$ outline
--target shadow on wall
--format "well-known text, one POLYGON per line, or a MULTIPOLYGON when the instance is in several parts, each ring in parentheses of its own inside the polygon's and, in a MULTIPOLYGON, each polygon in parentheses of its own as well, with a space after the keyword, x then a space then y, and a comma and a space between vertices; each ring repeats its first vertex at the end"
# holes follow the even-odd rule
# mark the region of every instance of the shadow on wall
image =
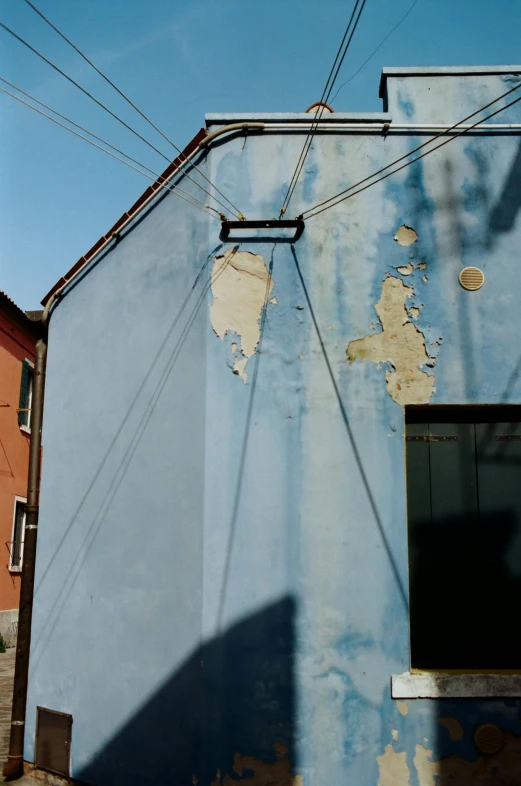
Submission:
POLYGON ((492 234, 504 233, 512 230, 518 213, 521 209, 521 141, 520 143, 517 154, 514 160, 509 174, 506 180, 501 194, 497 203, 490 213, 489 228, 492 234))
POLYGON ((187 786, 193 784, 217 786, 234 781, 282 786, 297 786, 299 781, 291 776, 291 768, 295 760, 293 733, 295 706, 294 674, 295 604, 293 598, 287 597, 234 625, 221 635, 200 647, 187 661, 126 724, 121 730, 75 777, 94 786, 167 786, 187 786))

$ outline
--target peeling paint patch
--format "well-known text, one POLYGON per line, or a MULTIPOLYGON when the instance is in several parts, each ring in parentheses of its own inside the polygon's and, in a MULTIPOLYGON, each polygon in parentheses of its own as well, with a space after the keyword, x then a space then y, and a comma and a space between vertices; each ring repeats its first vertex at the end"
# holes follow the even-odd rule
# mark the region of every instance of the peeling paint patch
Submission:
POLYGON ((397 708, 401 715, 403 716, 407 716, 408 712, 408 706, 407 702, 399 700, 395 703, 397 704, 397 708))
POLYGON ((414 270, 414 266, 412 263, 408 263, 408 264, 404 266, 400 266, 396 268, 397 271, 400 275, 407 276, 412 274, 414 270))
POLYGON ((422 280, 425 284, 426 283, 428 282, 428 278, 425 274, 422 278, 422 280))
POLYGON ((443 717, 439 719, 439 724, 447 728, 450 736, 451 740, 458 741, 462 739, 464 734, 463 726, 458 719, 449 717, 443 717))
POLYGON ((437 777, 435 781, 435 775, 439 775, 439 762, 432 762, 432 757, 433 751, 418 744, 415 749, 415 755, 413 761, 414 766, 416 770, 418 779, 420 786, 436 786, 437 777))
POLYGON ((399 737, 399 731, 396 729, 392 729, 391 733, 393 740, 398 741, 399 737))
POLYGON ((235 342, 231 349, 234 354, 233 372, 241 377, 242 381, 247 382, 246 365, 249 358, 255 353, 260 337, 260 321, 263 308, 273 288, 274 284, 262 256, 245 251, 230 249, 224 255, 215 258, 211 278, 211 288, 214 299, 210 307, 210 317, 212 326, 217 336, 222 339, 230 332, 236 334, 240 340, 240 350, 235 342))
POLYGON ((276 296, 275 296, 271 298, 269 302, 274 305, 278 304, 278 300, 276 296))
POLYGON ((301 775, 292 776, 290 771, 291 767, 289 759, 286 757, 287 749, 282 743, 275 743, 276 761, 267 763, 252 756, 243 756, 239 753, 235 753, 233 766, 234 778, 228 773, 222 777, 221 771, 217 769, 217 777, 209 786, 232 786, 239 781, 254 786, 303 786, 303 779, 301 775), (243 776, 247 770, 247 776, 243 776))
POLYGON ((420 312, 420 308, 415 307, 411 307, 409 310, 410 317, 411 316, 414 320, 418 319, 420 312))
POLYGON ((395 234, 394 239, 397 242, 401 245, 406 247, 411 245, 418 240, 418 235, 414 229, 406 225, 402 225, 395 234))
POLYGON ((395 752, 392 745, 388 744, 383 755, 377 757, 377 761, 379 768, 379 775, 378 786, 410 786, 410 773, 407 761, 407 756, 406 752, 395 752))
POLYGON ((494 783, 498 786, 513 786, 520 783, 521 773, 521 738, 507 732, 505 746, 498 754, 486 756, 481 755, 478 759, 470 761, 457 755, 452 755, 438 761, 431 761, 433 751, 421 745, 416 745, 414 761, 419 786, 442 786, 449 783, 455 786, 476 786, 481 783, 485 785, 494 783))
POLYGON ((408 315, 405 303, 414 293, 412 287, 408 287, 398 278, 390 276, 383 281, 381 296, 375 307, 382 326, 381 331, 350 342, 347 348, 348 361, 353 362, 358 359, 376 362, 390 362, 393 370, 387 370, 385 375, 388 393, 399 405, 427 403, 433 394, 435 379, 420 368, 422 364, 433 363, 426 350, 424 337, 420 330, 408 320, 408 315))
POLYGON ((427 268, 427 264, 423 261, 422 261, 418 263, 418 267, 420 270, 424 270, 427 268))

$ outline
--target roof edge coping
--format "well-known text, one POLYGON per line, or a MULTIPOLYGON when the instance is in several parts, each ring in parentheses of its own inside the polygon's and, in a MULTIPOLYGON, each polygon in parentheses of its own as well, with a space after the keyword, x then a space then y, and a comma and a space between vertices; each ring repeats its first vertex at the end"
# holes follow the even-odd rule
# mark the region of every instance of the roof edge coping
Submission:
POLYGON ((425 77, 436 76, 468 76, 521 74, 521 65, 507 65, 503 66, 447 66, 425 67, 383 67, 379 87, 379 98, 385 98, 385 91, 386 81, 389 76, 425 77))

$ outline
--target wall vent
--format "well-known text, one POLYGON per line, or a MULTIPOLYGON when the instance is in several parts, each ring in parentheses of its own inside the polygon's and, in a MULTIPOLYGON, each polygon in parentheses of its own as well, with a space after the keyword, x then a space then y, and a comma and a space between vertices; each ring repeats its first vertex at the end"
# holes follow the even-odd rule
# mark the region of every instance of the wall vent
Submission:
POLYGON ((37 707, 37 717, 35 751, 35 766, 66 777, 70 776, 70 753, 72 724, 73 720, 71 715, 41 707, 37 707))
POLYGON ((459 273, 459 282, 463 288, 469 291, 474 291, 479 289, 483 286, 485 279, 484 273, 479 268, 470 266, 471 267, 466 267, 459 273))
POLYGON ((486 723, 477 727, 475 731, 474 738, 475 745, 479 752, 485 755, 492 755, 496 754, 504 747, 505 741, 505 734, 499 727, 491 723, 486 723))

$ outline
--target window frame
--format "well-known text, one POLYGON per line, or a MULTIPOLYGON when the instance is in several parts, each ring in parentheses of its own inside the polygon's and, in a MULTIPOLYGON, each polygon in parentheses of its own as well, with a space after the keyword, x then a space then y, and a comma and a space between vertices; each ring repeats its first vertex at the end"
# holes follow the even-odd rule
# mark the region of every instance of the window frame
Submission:
MULTIPOLYGON (((20 423, 19 426, 20 430, 31 435, 32 409, 33 390, 34 374, 34 362, 27 357, 23 359, 22 366, 25 364, 30 368, 29 381, 27 404, 27 411, 23 413, 27 420, 27 423, 20 423)), ((18 412, 20 415, 20 410, 18 412)))
MULTIPOLYGON (((395 700, 427 698, 433 699, 452 698, 521 698, 521 662, 519 669, 478 671, 470 669, 439 670, 413 668, 411 664, 411 643, 409 618, 409 671, 391 675, 391 697, 395 700)), ((411 423, 454 422, 454 412, 461 415, 460 422, 477 423, 497 422, 514 423, 521 423, 521 406, 517 404, 470 404, 434 405, 409 405, 404 408, 404 428, 403 432, 405 488, 408 480, 406 447, 407 425, 411 423)), ((408 515, 406 514, 407 564, 409 572, 408 515)), ((406 511, 407 509, 407 490, 406 492, 406 511)))
POLYGON ((9 551, 9 571, 12 573, 21 573, 23 568, 23 558, 25 537, 26 519, 26 515, 25 508, 23 513, 22 536, 21 541, 15 541, 15 533, 17 517, 17 508, 19 504, 23 504, 25 506, 27 503, 27 498, 21 496, 15 495, 13 510, 13 517, 10 548, 9 551), (16 542, 21 542, 20 557, 20 565, 18 566, 13 565, 13 544, 16 542))

